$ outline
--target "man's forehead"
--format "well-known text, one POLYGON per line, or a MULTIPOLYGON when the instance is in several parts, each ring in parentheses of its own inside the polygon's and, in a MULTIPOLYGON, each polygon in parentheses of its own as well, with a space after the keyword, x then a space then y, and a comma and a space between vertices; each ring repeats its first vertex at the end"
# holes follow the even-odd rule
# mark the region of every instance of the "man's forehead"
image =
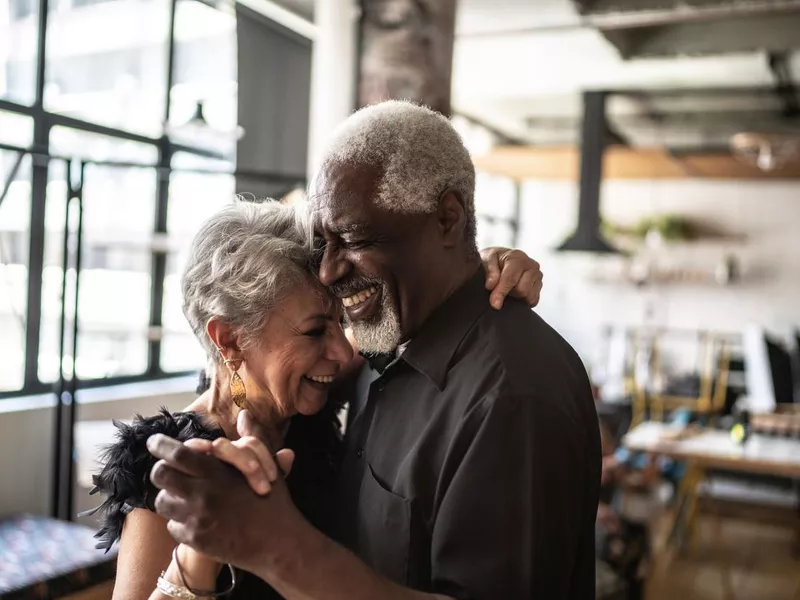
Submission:
POLYGON ((361 226, 368 219, 368 215, 374 207, 373 203, 377 195, 381 169, 370 164, 334 163, 325 164, 316 177, 313 193, 309 199, 315 227, 336 230, 352 229, 361 226))
POLYGON ((350 233, 356 233, 366 231, 371 220, 370 212, 365 205, 371 201, 358 202, 323 200, 312 207, 312 220, 314 228, 318 233, 324 231, 339 235, 350 233))

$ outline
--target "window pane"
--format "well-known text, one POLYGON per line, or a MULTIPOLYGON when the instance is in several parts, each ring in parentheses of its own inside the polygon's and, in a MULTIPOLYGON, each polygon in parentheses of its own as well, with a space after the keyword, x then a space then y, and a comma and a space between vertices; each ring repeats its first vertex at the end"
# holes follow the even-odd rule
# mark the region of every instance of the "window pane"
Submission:
MULTIPOLYGON (((67 188, 66 167, 64 161, 54 160, 49 163, 47 194, 46 198, 45 249, 42 290, 42 307, 40 331, 40 346, 38 360, 38 376, 41 382, 52 382, 58 378, 58 370, 61 298, 62 260, 62 248, 67 188)), ((71 369, 71 358, 66 365, 71 369)))
POLYGON ((28 148, 32 144, 33 136, 33 121, 30 117, 6 111, 0 111, 0 142, 11 145, 23 148, 28 148))
MULTIPOLYGON (((147 361, 147 344, 151 283, 151 245, 155 206, 156 171, 151 168, 125 168, 87 164, 85 171, 83 196, 84 214, 83 249, 79 305, 79 339, 76 365, 78 378, 87 379, 144 373, 147 361)), ((60 161, 53 163, 48 191, 45 281, 43 288, 43 318, 39 370, 42 381, 53 381, 58 375, 58 325, 65 198, 67 189, 66 170, 60 161)), ((102 150, 107 158, 117 160, 138 156, 153 158, 151 147, 110 139, 102 150)), ((96 136, 87 136, 84 147, 98 151, 96 136)), ((72 358, 68 357, 67 370, 71 367, 72 358)), ((68 132, 78 137, 88 134, 68 132)))
POLYGON ((28 252, 31 194, 31 180, 30 157, 25 157, 16 169, 18 154, 0 151, 0 194, 14 173, 8 192, 0 205, 0 327, 3 333, 0 337, 0 364, 4 365, 0 371, 0 392, 22 389, 24 377, 24 368, 28 267, 28 252))
POLYGON ((158 157, 158 151, 155 146, 83 131, 66 127, 56 126, 51 129, 50 140, 50 150, 52 154, 69 158, 82 158, 100 161, 121 161, 145 164, 156 164, 158 157))
POLYGON ((176 39, 174 85, 171 91, 170 135, 176 142, 213 148, 222 152, 230 153, 235 151, 237 116, 237 57, 236 16, 229 6, 221 3, 219 10, 196 0, 178 0, 176 7, 176 39), (203 114, 209 125, 204 132, 182 126, 192 118, 199 102, 203 104, 203 114))
POLYGON ((33 104, 35 98, 36 80, 36 61, 38 37, 38 0, 0 0, 0 98, 28 105, 33 104))
POLYGON ((173 159, 174 170, 171 177, 168 217, 169 245, 176 250, 168 258, 164 292, 163 317, 164 334, 162 340, 161 368, 167 372, 198 369, 204 366, 205 358, 202 348, 194 336, 182 312, 182 298, 180 286, 180 277, 190 243, 204 221, 233 199, 235 187, 234 176, 226 174, 181 172, 181 168, 218 170, 225 165, 179 153, 173 159))
POLYGON ((50 16, 47 33, 45 108, 51 111, 110 126, 154 136, 160 135, 163 129, 164 107, 166 91, 167 50, 169 11, 169 0, 110 0, 105 2, 81 1, 55 11, 50 16))

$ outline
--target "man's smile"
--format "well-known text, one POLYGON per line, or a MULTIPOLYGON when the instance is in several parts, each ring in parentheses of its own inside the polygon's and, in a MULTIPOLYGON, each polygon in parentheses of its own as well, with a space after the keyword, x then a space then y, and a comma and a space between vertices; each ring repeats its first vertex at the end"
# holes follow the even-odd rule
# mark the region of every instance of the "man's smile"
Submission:
POLYGON ((370 297, 377 292, 377 288, 374 286, 360 291, 350 296, 342 298, 343 305, 346 307, 353 307, 357 306, 365 301, 370 297))
POLYGON ((374 285, 342 298, 342 302, 347 316, 351 322, 365 320, 371 320, 376 318, 380 315, 383 292, 383 286, 378 286, 374 285))

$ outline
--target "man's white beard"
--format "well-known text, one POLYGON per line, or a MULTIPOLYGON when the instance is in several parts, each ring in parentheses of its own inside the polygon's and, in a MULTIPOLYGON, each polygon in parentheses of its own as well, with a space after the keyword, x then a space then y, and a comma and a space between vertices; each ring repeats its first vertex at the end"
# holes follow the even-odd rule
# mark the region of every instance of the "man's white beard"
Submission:
POLYGON ((368 321, 357 321, 353 322, 347 317, 346 322, 351 328, 359 351, 368 354, 387 354, 395 352, 402 340, 402 336, 399 315, 395 305, 384 287, 381 294, 381 310, 379 315, 376 319, 368 321))

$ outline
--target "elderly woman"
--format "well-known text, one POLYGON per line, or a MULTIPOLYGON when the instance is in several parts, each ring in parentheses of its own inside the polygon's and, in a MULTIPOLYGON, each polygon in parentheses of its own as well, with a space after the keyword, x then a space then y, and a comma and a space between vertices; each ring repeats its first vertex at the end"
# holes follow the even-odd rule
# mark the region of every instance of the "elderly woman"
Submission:
MULTIPOLYGON (((148 477, 155 460, 147 451, 146 439, 158 432, 195 445, 213 439, 214 453, 224 459, 231 447, 251 448, 253 460, 241 465, 240 453, 230 452, 231 462, 247 476, 254 490, 266 494, 277 473, 270 456, 260 456, 264 446, 238 434, 249 424, 236 423, 241 411, 259 425, 271 448, 286 448, 294 451, 278 455, 278 464, 290 474, 287 480, 292 499, 311 522, 324 531, 330 505, 326 493, 332 485, 341 435, 337 414, 341 407, 326 402, 328 389, 341 379, 353 362, 353 350, 340 325, 340 308, 314 275, 309 230, 295 209, 275 202, 262 203, 236 202, 208 220, 195 237, 183 276, 183 311, 209 358, 210 386, 183 412, 136 418, 131 425, 120 425, 117 443, 108 449, 103 470, 95 479, 96 489, 108 495, 100 509, 106 520, 98 535, 101 547, 109 548, 116 540, 121 539, 114 599, 132 599, 181 597, 179 588, 193 590, 197 596, 210 597, 231 587, 231 572, 190 548, 173 542, 164 519, 153 512, 156 492, 148 477)), ((491 249, 483 255, 490 281, 486 283, 504 296, 518 282, 520 287, 512 292, 535 304, 541 286, 538 265, 521 253, 508 254, 504 249, 491 249)), ((237 598, 278 597, 266 584, 252 576, 239 573, 233 595, 237 598)))

